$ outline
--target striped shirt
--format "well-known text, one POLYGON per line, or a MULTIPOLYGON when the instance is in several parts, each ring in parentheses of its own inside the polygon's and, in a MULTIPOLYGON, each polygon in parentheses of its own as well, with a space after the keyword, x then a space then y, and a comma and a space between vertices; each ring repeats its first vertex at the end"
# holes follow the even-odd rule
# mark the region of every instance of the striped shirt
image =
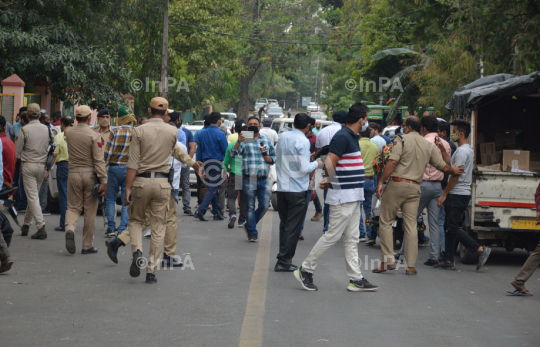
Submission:
POLYGON ((326 199, 326 203, 330 205, 337 205, 364 200, 364 191, 365 171, 359 144, 359 138, 348 127, 344 127, 335 134, 330 143, 329 152, 339 157, 336 167, 336 171, 330 185, 326 199))
POLYGON ((108 162, 117 164, 126 165, 128 161, 129 157, 129 147, 131 142, 133 129, 132 125, 126 124, 112 129, 109 140, 106 145, 104 153, 105 164, 109 163, 108 162))

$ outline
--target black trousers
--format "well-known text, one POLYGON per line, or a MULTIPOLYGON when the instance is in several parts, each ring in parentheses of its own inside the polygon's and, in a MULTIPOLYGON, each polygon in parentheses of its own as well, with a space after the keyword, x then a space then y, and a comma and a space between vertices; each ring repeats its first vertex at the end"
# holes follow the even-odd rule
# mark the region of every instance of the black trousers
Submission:
POLYGON ((444 204, 446 217, 445 218, 445 249, 446 261, 454 262, 455 240, 459 242, 470 251, 476 251, 481 245, 469 236, 461 227, 461 217, 468 205, 471 198, 471 195, 457 195, 449 194, 444 204))
POLYGON ((277 192, 277 197, 278 211, 280 219, 279 249, 279 253, 277 256, 277 263, 284 266, 291 265, 293 256, 294 257, 299 236, 302 229, 302 225, 304 221, 308 206, 306 196, 307 192, 277 192))

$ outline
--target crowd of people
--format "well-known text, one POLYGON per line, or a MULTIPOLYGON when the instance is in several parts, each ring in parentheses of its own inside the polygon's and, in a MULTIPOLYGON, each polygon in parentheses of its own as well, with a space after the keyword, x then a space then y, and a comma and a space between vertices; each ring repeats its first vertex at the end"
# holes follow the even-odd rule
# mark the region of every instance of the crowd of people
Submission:
MULTIPOLYGON (((204 128, 194 134, 183 126, 179 112, 169 112, 167 99, 153 98, 148 109, 148 117, 136 127, 137 119, 128 107, 119 108, 116 127, 111 127, 111 110, 103 109, 97 115, 98 126, 90 127, 91 108, 83 105, 76 108, 75 121, 56 112, 51 119, 36 103, 20 109, 14 126, 0 116, 0 132, 4 186, 19 186, 15 199, 19 212, 25 212, 21 236, 28 236, 33 221, 37 229, 31 239, 46 240, 47 233, 44 219, 48 177, 54 165, 59 195, 60 221, 56 231, 65 232, 65 247, 70 255, 77 251, 75 231, 79 216, 84 210, 84 226, 82 232, 82 254, 95 254, 94 240, 97 209, 101 203, 107 218, 105 237, 108 257, 117 264, 119 248, 131 243, 132 261, 129 271, 132 277, 139 277, 142 264, 146 265, 146 283, 157 283, 156 272, 160 265, 177 267, 184 266, 176 256, 178 222, 175 205, 180 197, 184 213, 206 223, 208 210, 216 221, 227 220, 227 228, 241 227, 249 242, 258 242, 257 226, 269 208, 271 192, 268 179, 271 166, 275 165, 277 180, 277 202, 279 218, 279 251, 274 271, 292 272, 305 290, 318 290, 312 278, 318 262, 328 248, 343 238, 349 291, 373 291, 379 288, 364 277, 360 269, 358 245, 361 241, 373 246, 379 236, 381 248, 380 265, 371 269, 374 274, 396 269, 396 261, 404 254, 406 275, 416 275, 417 247, 430 244, 429 258, 423 264, 444 269, 455 269, 454 253, 457 242, 478 254, 477 270, 487 262, 491 249, 480 245, 461 229, 460 218, 470 201, 474 151, 468 143, 471 126, 466 120, 454 120, 451 134, 449 124, 432 116, 406 118, 393 141, 382 133, 378 124, 368 122, 367 108, 359 102, 332 115, 333 123, 324 128, 307 114, 299 113, 294 118, 294 128, 279 135, 271 128, 271 118, 250 117, 247 121, 237 120, 229 137, 223 128, 221 114, 214 112, 204 117, 204 128), (300 267, 292 264, 298 241, 304 239, 302 234, 309 202, 314 201, 316 212, 311 221, 323 219, 322 234, 300 267), (399 210, 402 214, 405 236, 399 252, 394 253, 393 225, 399 210), (373 199, 380 199, 380 225, 378 235, 369 222, 373 199), (426 208, 429 227, 429 244, 417 229, 417 220, 426 208), (190 167, 195 170, 197 177, 197 207, 191 212, 190 167), (323 179, 318 187, 324 191, 324 205, 320 203, 315 184, 315 171, 322 168, 323 179), (143 257, 142 239, 143 235, 151 239, 148 259, 143 257), (116 226, 117 204, 121 204, 120 223, 116 226)), ((1 272, 9 271, 13 263, 8 250, 12 233, 2 231, 0 246, 1 272)), ((513 283, 517 290, 526 292, 522 273, 513 283)))

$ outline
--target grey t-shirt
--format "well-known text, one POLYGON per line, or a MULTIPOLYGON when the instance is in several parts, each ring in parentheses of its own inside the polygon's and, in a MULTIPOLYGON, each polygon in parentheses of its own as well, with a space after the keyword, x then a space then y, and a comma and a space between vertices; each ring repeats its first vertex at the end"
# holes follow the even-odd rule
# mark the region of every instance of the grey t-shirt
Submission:
POLYGON ((465 145, 458 147, 451 159, 451 165, 459 165, 463 164, 464 171, 459 177, 454 188, 450 192, 450 194, 461 195, 471 195, 472 172, 473 166, 474 156, 474 152, 472 148, 469 144, 465 144, 465 145))

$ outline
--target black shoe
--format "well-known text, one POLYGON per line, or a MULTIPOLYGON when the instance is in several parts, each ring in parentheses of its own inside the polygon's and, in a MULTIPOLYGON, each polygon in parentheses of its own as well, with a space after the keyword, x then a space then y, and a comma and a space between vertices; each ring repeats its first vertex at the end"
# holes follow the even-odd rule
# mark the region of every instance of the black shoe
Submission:
POLYGON ((248 241, 251 242, 257 242, 258 240, 258 236, 256 235, 249 235, 248 237, 248 241))
POLYGON ((109 257, 113 262, 117 264, 118 262, 117 256, 118 250, 120 246, 125 246, 125 244, 117 237, 115 237, 105 241, 105 244, 107 248, 107 253, 109 257))
POLYGON ((215 220, 224 220, 225 218, 224 216, 219 214, 215 214, 213 218, 215 220))
POLYGON ((22 236, 27 236, 29 232, 30 226, 28 225, 23 225, 21 228, 22 236))
POLYGON ((193 214, 191 210, 186 210, 185 212, 184 210, 184 215, 192 216, 193 214))
POLYGON ((131 264, 129 272, 131 277, 136 277, 140 276, 140 269, 146 265, 146 261, 147 260, 142 257, 142 252, 138 249, 134 254, 133 252, 133 257, 132 264, 131 264))
POLYGON ((153 274, 147 273, 146 275, 146 279, 145 283, 149 284, 153 284, 157 283, 157 280, 155 274, 153 274))
POLYGON ((47 239, 47 234, 45 229, 45 225, 43 225, 36 233, 31 236, 32 239, 36 239, 43 240, 47 239))
POLYGON ((297 269, 294 273, 295 278, 299 281, 304 289, 310 291, 317 291, 318 287, 313 283, 313 274, 308 272, 302 271, 302 268, 298 269, 297 269))
POLYGON ((479 254, 479 260, 477 265, 476 270, 480 270, 487 260, 491 252, 491 248, 487 247, 483 247, 483 251, 479 254))
POLYGON ((274 270, 276 272, 293 272, 299 268, 295 265, 288 265, 276 264, 274 270))
POLYGON ((197 218, 201 221, 207 221, 209 220, 205 219, 203 215, 202 215, 197 211, 196 211, 193 216, 196 218, 197 218))
POLYGON ((81 254, 93 254, 98 253, 98 249, 94 247, 93 247, 89 249, 83 249, 81 252, 81 254))
POLYGON ((374 291, 378 289, 378 286, 371 284, 364 278, 355 281, 351 280, 350 281, 347 290, 352 291, 374 291))
POLYGON ((55 231, 59 231, 64 232, 65 230, 65 228, 59 226, 55 228, 55 231))
POLYGON ((438 264, 439 262, 435 260, 431 259, 428 259, 425 263, 424 261, 424 265, 429 266, 433 266, 438 264))
POLYGON ((76 250, 76 247, 74 239, 74 232, 70 230, 69 229, 66 233, 65 237, 66 241, 66 248, 69 254, 75 254, 76 250))
POLYGON ((174 256, 172 257, 164 253, 162 261, 162 265, 165 267, 182 267, 184 264, 178 259, 174 256))
POLYGON ((434 266, 434 268, 439 268, 443 269, 456 270, 455 263, 455 261, 449 263, 446 261, 442 262, 441 262, 434 266))

